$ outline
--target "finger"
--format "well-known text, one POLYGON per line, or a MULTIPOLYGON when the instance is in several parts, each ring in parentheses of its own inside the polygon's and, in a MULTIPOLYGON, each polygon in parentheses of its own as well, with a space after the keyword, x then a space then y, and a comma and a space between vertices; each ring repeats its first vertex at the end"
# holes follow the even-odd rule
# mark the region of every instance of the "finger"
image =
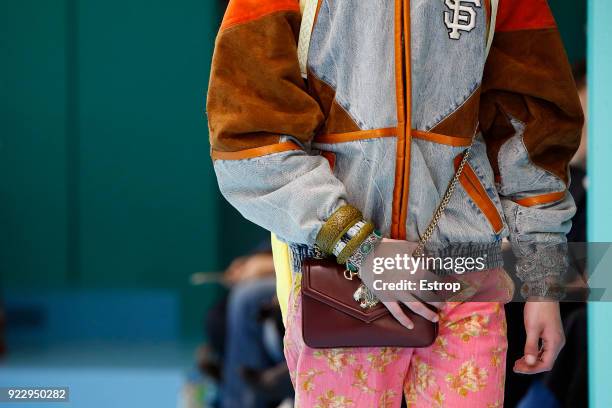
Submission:
MULTIPOLYGON (((514 372, 521 374, 529 374, 527 375, 535 374, 547 371, 547 369, 544 363, 539 356, 534 364, 529 364, 526 362, 525 355, 515 362, 513 369, 514 372)), ((540 355, 542 354, 540 351, 540 355)))
POLYGON ((445 307, 446 303, 447 302, 438 302, 431 301, 427 302, 424 302, 434 307, 439 311, 443 309, 445 307))
POLYGON ((540 352, 539 347, 540 329, 536 327, 528 327, 526 330, 527 337, 524 349, 524 355, 514 363, 513 371, 524 374, 534 374, 537 372, 541 372, 540 362, 538 359, 540 352))
POLYGON ((524 360, 524 358, 520 358, 515 364, 513 368, 513 371, 520 374, 528 374, 528 375, 541 373, 549 371, 552 369, 552 364, 554 363, 554 359, 552 363, 549 361, 544 361, 538 360, 535 365, 528 365, 524 360))
POLYGON ((552 334, 544 334, 542 338, 543 348, 539 350, 538 357, 535 363, 531 364, 527 359, 527 355, 516 361, 513 370, 518 373, 527 374, 536 374, 552 370, 555 361, 559 353, 563 346, 564 340, 563 335, 559 333, 552 334))
POLYGON ((405 296, 401 299, 404 303, 409 302, 415 300, 428 305, 433 306, 436 310, 437 313, 444 308, 446 304, 446 301, 441 300, 440 301, 441 297, 434 294, 433 296, 420 296, 416 293, 411 293, 409 297, 405 297, 405 296))
POLYGON ((399 240, 388 238, 383 238, 382 241, 384 243, 405 243, 407 242, 403 240, 399 240))
POLYGON ((524 351, 524 359, 525 363, 529 366, 533 366, 537 363, 538 359, 539 351, 539 341, 541 332, 539 328, 529 328, 525 331, 527 336, 524 351))
POLYGON ((403 304, 415 313, 421 316, 430 321, 435 322, 439 320, 437 313, 428 308, 425 304, 419 301, 414 301, 410 302, 403 302, 403 304))
POLYGON ((547 371, 547 370, 544 364, 541 360, 537 360, 535 364, 532 365, 527 363, 524 356, 518 360, 514 363, 513 371, 520 374, 535 374, 547 371))
POLYGON ((544 330, 543 337, 543 344, 545 348, 550 344, 549 348, 555 352, 554 359, 556 359, 565 344, 565 335, 560 326, 558 331, 553 329, 549 330, 544 330))
POLYGON ((525 374, 530 375, 545 371, 540 367, 540 362, 538 362, 534 365, 529 365, 525 362, 525 358, 523 357, 515 362, 513 369, 514 372, 520 374, 525 374))
POLYGON ((393 317, 401 324, 408 329, 414 329, 414 324, 410 318, 402 311, 399 303, 395 302, 382 302, 385 306, 390 312, 393 317))
POLYGON ((542 366, 546 371, 550 371, 553 367, 556 359, 563 346, 564 342, 564 338, 562 333, 548 333, 545 331, 542 338, 543 342, 543 347, 540 359, 542 366))

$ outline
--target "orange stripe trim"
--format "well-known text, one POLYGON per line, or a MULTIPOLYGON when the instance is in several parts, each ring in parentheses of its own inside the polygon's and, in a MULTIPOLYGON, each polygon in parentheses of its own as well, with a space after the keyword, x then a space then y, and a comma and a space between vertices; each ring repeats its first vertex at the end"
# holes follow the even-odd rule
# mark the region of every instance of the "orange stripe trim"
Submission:
MULTIPOLYGON (((459 179, 464 189, 483 213, 489 222, 494 232, 498 234, 503 230, 503 221, 497 209, 471 166, 467 163, 459 179)), ((463 155, 461 154, 454 159, 455 169, 457 169, 462 159, 463 155)))
POLYGON ((238 160, 259 157, 276 153, 295 150, 302 150, 296 143, 289 141, 271 145, 264 146, 232 152, 227 152, 212 150, 211 155, 213 160, 238 160))
POLYGON ((556 192, 539 195, 527 197, 521 199, 513 200, 513 201, 521 206, 530 207, 542 204, 546 204, 562 200, 566 194, 565 190, 560 192, 556 192))
POLYGON ((399 239, 404 240, 407 238, 407 220, 409 209, 410 174, 411 144, 411 132, 412 128, 411 119, 412 108, 411 93, 412 88, 411 67, 411 0, 406 0, 403 12, 404 16, 404 52, 405 58, 404 62, 405 76, 404 80, 405 84, 404 92, 405 96, 405 119, 404 136, 405 142, 403 186, 400 208, 399 231, 399 239))
POLYGON ((268 0, 264 1, 260 0, 234 0, 230 2, 221 26, 221 31, 240 24, 255 20, 275 12, 288 11, 300 12, 298 0, 282 0, 272 1, 268 0))
POLYGON ((395 136, 397 132, 397 128, 382 128, 380 129, 366 130, 350 132, 340 133, 322 135, 314 137, 314 142, 319 143, 340 143, 361 140, 395 136))
POLYGON ((426 140, 437 143, 442 144, 453 146, 469 146, 471 143, 471 138, 452 136, 418 130, 412 130, 412 136, 421 139, 426 140))
POLYGON ((402 7, 404 0, 395 0, 395 17, 394 22, 395 34, 395 55, 396 105, 398 125, 397 124, 397 131, 396 164, 395 171, 392 205, 392 218, 390 236, 392 238, 399 238, 399 229, 401 210, 401 198, 403 181, 405 142, 404 79, 402 42, 403 16, 402 7))

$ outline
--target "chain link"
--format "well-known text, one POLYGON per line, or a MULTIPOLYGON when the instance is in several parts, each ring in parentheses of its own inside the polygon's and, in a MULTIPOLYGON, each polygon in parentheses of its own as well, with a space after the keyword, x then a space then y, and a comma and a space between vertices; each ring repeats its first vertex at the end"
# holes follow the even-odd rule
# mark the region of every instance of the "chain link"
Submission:
POLYGON ((420 239, 417 247, 413 253, 414 256, 423 256, 425 246, 433 234, 442 215, 449 203, 455 190, 457 184, 465 166, 467 163, 470 156, 472 145, 470 145, 466 150, 454 176, 450 181, 445 193, 440 203, 436 209, 428 226, 425 230, 420 239))

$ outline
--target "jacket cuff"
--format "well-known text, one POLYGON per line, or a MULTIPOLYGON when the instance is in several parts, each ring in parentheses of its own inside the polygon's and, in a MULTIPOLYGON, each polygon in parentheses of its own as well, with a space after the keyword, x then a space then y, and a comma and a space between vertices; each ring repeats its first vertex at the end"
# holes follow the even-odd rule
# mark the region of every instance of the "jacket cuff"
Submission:
POLYGON ((543 243, 530 245, 533 251, 529 253, 519 256, 516 267, 517 277, 524 283, 521 287, 521 294, 525 299, 533 297, 547 298, 553 300, 560 300, 565 296, 565 292, 563 283, 565 274, 568 268, 568 260, 567 243, 563 243, 552 245, 543 243))

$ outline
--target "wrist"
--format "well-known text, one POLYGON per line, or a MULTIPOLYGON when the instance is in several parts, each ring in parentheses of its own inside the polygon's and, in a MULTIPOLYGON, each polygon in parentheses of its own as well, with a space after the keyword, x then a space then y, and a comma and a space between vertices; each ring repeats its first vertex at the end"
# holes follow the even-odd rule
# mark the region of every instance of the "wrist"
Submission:
POLYGON ((557 299, 552 298, 543 296, 530 296, 525 299, 527 303, 540 303, 544 302, 551 303, 559 303, 559 300, 557 299))

